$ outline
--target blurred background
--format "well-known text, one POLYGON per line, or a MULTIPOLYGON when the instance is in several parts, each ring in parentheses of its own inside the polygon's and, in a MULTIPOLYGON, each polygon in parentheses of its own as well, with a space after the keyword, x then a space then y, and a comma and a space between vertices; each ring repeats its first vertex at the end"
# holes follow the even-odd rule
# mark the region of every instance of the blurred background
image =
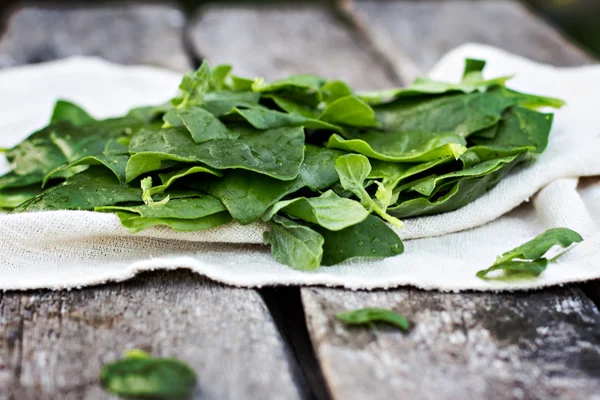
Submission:
MULTIPOLYGON (((555 27, 565 36, 593 56, 600 57, 600 0, 519 0, 528 10, 555 27)), ((339 5, 345 3, 346 0, 308 0, 304 1, 242 0, 213 1, 207 0, 120 1, 116 0, 64 0, 60 1, 42 0, 33 1, 7 0, 0 0, 0 32, 6 30, 11 15, 15 15, 20 8, 38 6, 51 9, 65 7, 70 9, 95 7, 118 6, 137 4, 159 4, 177 7, 185 15, 190 16, 201 7, 211 3, 225 4, 232 3, 238 4, 243 3, 251 4, 280 3, 294 4, 303 3, 323 3, 331 5, 335 2, 339 5)), ((464 3, 470 1, 476 3, 482 1, 492 1, 501 2, 505 0, 459 0, 464 3)), ((426 0, 428 1, 451 2, 455 0, 426 0)), ((27 60, 30 62, 43 61, 43 54, 40 60, 27 60)), ((404 0, 387 0, 389 2, 394 1, 400 2, 404 0)), ((0 67, 9 65, 0 63, 0 67)), ((410 0, 415 3, 421 0, 410 0)), ((371 0, 374 2, 386 0, 371 0)))

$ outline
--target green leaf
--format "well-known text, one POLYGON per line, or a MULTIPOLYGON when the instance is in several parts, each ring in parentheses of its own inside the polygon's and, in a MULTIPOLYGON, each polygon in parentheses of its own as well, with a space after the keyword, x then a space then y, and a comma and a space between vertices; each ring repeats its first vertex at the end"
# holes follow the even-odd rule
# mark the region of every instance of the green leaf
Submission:
POLYGON ((268 208, 287 195, 293 193, 306 186, 315 191, 325 190, 339 180, 334 164, 336 159, 341 153, 335 150, 330 150, 308 145, 305 151, 305 156, 298 177, 291 181, 283 181, 263 175, 240 170, 229 172, 224 178, 207 183, 194 184, 193 187, 206 191, 218 198, 224 203, 234 219, 242 224, 248 224, 257 220, 266 212, 268 208))
POLYGON ((400 254, 405 250, 402 241, 394 231, 380 219, 370 214, 364 221, 339 231, 332 231, 316 226, 313 228, 324 237, 325 241, 323 251, 322 265, 328 266, 337 264, 350 259, 357 258, 383 258, 395 256, 400 254))
POLYGON ((154 186, 148 189, 148 192, 153 196, 164 192, 168 188, 172 185, 178 180, 186 177, 192 175, 200 173, 206 173, 215 176, 220 177, 224 175, 221 172, 205 166, 192 166, 174 170, 158 174, 161 180, 162 184, 157 186, 154 186))
POLYGON ((581 242, 584 239, 576 232, 567 228, 553 228, 546 231, 535 238, 499 256, 495 264, 501 263, 515 259, 534 260, 542 257, 548 250, 557 245, 565 249, 572 244, 581 242))
POLYGON ((212 69, 211 80, 211 84, 215 90, 223 90, 227 88, 227 79, 229 76, 232 69, 232 65, 217 65, 212 69))
MULTIPOLYGON (((142 126, 138 120, 126 117, 92 122, 77 126, 63 121, 54 123, 43 129, 34 133, 14 148, 9 150, 6 155, 15 174, 20 175, 33 175, 37 177, 40 184, 49 173, 67 164, 75 163, 89 156, 100 156, 105 154, 108 143, 132 132, 142 126)), ((63 173, 57 176, 69 176, 63 173)))
POLYGON ((375 160, 370 160, 372 168, 367 178, 376 179, 381 179, 381 182, 375 181, 378 186, 376 196, 382 203, 386 207, 393 203, 394 196, 393 192, 400 182, 409 178, 432 170, 437 167, 455 161, 454 157, 443 157, 431 161, 417 164, 409 163, 398 163, 375 160), (384 198, 389 201, 383 201, 384 198))
POLYGON ((508 261, 497 264, 495 264, 487 269, 476 272, 476 276, 482 279, 487 280, 493 279, 496 280, 511 280, 535 277, 539 276, 546 268, 549 260, 543 258, 531 261, 508 261), (499 276, 490 277, 486 276, 493 271, 503 271, 504 274, 499 276))
POLYGON ((375 127, 379 125, 375 118, 375 113, 371 107, 357 97, 352 95, 339 98, 328 104, 324 110, 320 118, 321 120, 335 124, 340 124, 364 128, 371 127, 375 127))
POLYGON ((196 197, 191 197, 174 199, 165 204, 160 207, 153 207, 149 205, 121 206, 103 206, 94 208, 97 211, 121 211, 133 213, 145 218, 165 218, 188 219, 196 219, 204 217, 208 215, 216 214, 226 210, 223 204, 215 197, 208 195, 196 195, 196 197))
POLYGON ((331 103, 339 99, 347 96, 351 96, 353 93, 352 89, 344 82, 339 80, 330 80, 323 85, 320 89, 323 95, 323 98, 326 103, 331 103))
POLYGON ((219 139, 199 144, 195 143, 187 131, 177 128, 155 130, 146 129, 139 132, 132 138, 130 149, 133 154, 127 165, 126 173, 128 182, 145 173, 164 169, 164 162, 170 160, 185 163, 202 163, 216 169, 244 169, 267 175, 282 180, 292 180, 298 175, 304 154, 304 136, 302 128, 284 128, 268 130, 263 132, 255 131, 243 132, 237 140, 219 139))
POLYGON ((132 234, 157 226, 166 226, 176 231, 189 232, 211 229, 218 226, 225 224, 231 221, 231 217, 228 212, 222 212, 195 219, 160 218, 151 218, 141 217, 134 214, 121 212, 115 212, 120 220, 121 224, 132 234))
POLYGON ((32 199, 18 206, 14 212, 54 210, 91 210, 96 207, 110 205, 125 202, 136 202, 141 200, 142 190, 138 187, 131 187, 121 184, 112 172, 104 167, 94 166, 69 178, 63 183, 48 189, 32 199))
POLYGON ((499 88, 494 90, 499 94, 507 98, 511 98, 515 103, 517 105, 528 108, 534 110, 544 107, 559 108, 563 107, 566 103, 562 100, 556 98, 540 96, 529 94, 522 93, 505 88, 499 88))
POLYGON ((52 177, 61 176, 65 176, 64 174, 60 175, 61 172, 73 169, 75 173, 82 171, 82 168, 74 169, 74 167, 89 165, 102 165, 112 171, 120 182, 125 183, 126 177, 126 166, 129 159, 129 155, 98 155, 96 156, 88 156, 57 168, 47 174, 43 179, 42 186, 45 187, 47 183, 52 177))
POLYGON ((262 97, 270 99, 282 110, 290 114, 294 114, 302 116, 306 118, 314 119, 318 119, 319 115, 319 112, 299 103, 281 96, 273 94, 269 94, 262 97))
POLYGON ((240 136, 234 132, 230 132, 224 124, 216 117, 211 113, 199 107, 193 107, 178 112, 177 117, 181 120, 183 125, 187 128, 195 142, 199 144, 216 139, 235 139, 240 136))
POLYGON ((513 161, 486 175, 479 177, 461 179, 457 182, 450 182, 445 191, 441 191, 438 195, 431 198, 419 197, 406 200, 400 199, 397 204, 387 209, 388 213, 398 218, 405 218, 426 215, 436 214, 453 211, 466 205, 475 200, 495 186, 504 177, 517 165, 527 159, 525 153, 517 157, 513 161))
POLYGON ((270 230, 264 233, 264 243, 271 246, 273 257, 278 261, 295 269, 308 271, 317 269, 320 265, 323 252, 323 244, 324 240, 321 235, 308 227, 278 215, 275 215, 270 223, 270 230))
POLYGON ((141 182, 142 195, 142 199, 146 206, 153 207, 157 207, 166 205, 170 200, 170 196, 168 195, 162 199, 158 201, 154 201, 151 191, 152 187, 152 177, 147 177, 143 179, 142 178, 141 182))
POLYGON ((550 132, 553 120, 553 114, 545 114, 519 107, 511 107, 503 113, 502 119, 493 130, 493 135, 489 135, 488 131, 483 131, 472 136, 468 139, 473 145, 490 147, 498 149, 512 149, 516 148, 529 149, 537 153, 542 153, 547 146, 550 132))
POLYGON ((508 108, 516 104, 516 100, 504 96, 499 92, 477 92, 468 94, 451 94, 435 97, 401 98, 391 103, 375 107, 376 117, 383 129, 390 131, 404 132, 453 133, 462 137, 466 137, 478 131, 494 126, 501 118, 503 112, 508 108))
POLYGON ((234 75, 231 76, 232 84, 232 89, 236 91, 248 91, 252 90, 252 85, 254 81, 253 79, 250 79, 234 75))
POLYGON ((203 100, 204 94, 210 90, 211 80, 211 70, 209 65, 205 60, 196 72, 189 72, 184 75, 179 87, 182 93, 181 97, 173 100, 176 100, 174 105, 178 108, 184 108, 191 104, 200 104, 203 100))
POLYGON ((280 201, 268 210, 263 219, 268 220, 272 218, 277 212, 284 212, 290 216, 301 219, 307 222, 313 223, 332 231, 337 231, 359 223, 366 219, 369 214, 367 210, 358 203, 352 200, 340 197, 331 190, 329 190, 320 196, 314 198, 298 197, 291 200, 280 201))
POLYGON ((340 127, 326 122, 304 117, 297 114, 290 114, 273 110, 258 105, 246 108, 241 108, 235 107, 223 116, 235 120, 235 117, 240 117, 251 125, 257 129, 271 129, 284 127, 299 126, 305 127, 311 129, 315 129, 330 130, 338 132, 343 131, 340 127))
POLYGON ((513 162, 519 155, 516 155, 505 157, 484 161, 472 167, 438 176, 429 177, 415 184, 410 183, 408 186, 408 190, 413 190, 425 196, 431 196, 436 188, 449 181, 475 177, 482 177, 500 169, 506 164, 513 162))
POLYGON ((100 383, 105 390, 115 395, 127 397, 186 399, 191 397, 195 389, 197 380, 195 372, 185 363, 171 358, 154 358, 139 350, 129 354, 123 359, 104 365, 100 373, 100 383))
POLYGON ((205 94, 202 103, 202 107, 217 117, 220 117, 226 114, 235 107, 244 107, 249 108, 257 105, 261 97, 259 93, 257 93, 246 91, 241 92, 227 91, 220 92, 213 92, 205 94))
POLYGON ((239 223, 244 225, 252 223, 259 219, 270 206, 285 196, 298 190, 303 186, 302 182, 298 179, 290 181, 283 181, 264 175, 243 171, 231 171, 224 178, 216 180, 211 183, 204 183, 192 186, 205 190, 222 201, 225 205, 233 218, 239 223))
POLYGON ((408 330, 410 326, 409 321, 403 316, 391 310, 380 308, 369 307, 336 314, 338 319, 346 324, 353 325, 360 325, 371 324, 377 322, 383 322, 397 327, 404 331, 408 330))
POLYGON ((21 204, 33 198, 41 193, 42 189, 39 185, 31 185, 22 187, 14 188, 0 189, 0 209, 12 210, 21 204))
POLYGON ((360 199, 361 203, 369 212, 374 211, 391 224, 400 229, 403 227, 403 222, 392 216, 387 213, 382 204, 373 200, 364 188, 363 182, 368 176, 371 170, 371 167, 368 160, 365 156, 353 154, 349 154, 340 157, 336 160, 335 167, 340 178, 340 182, 343 188, 351 192, 360 199))
POLYGON ((64 121, 69 122, 75 126, 84 124, 95 121, 85 110, 75 104, 65 100, 58 100, 55 105, 51 118, 50 122, 52 123, 60 121, 64 121))
POLYGON ((374 159, 393 162, 424 162, 450 156, 457 158, 466 151, 465 142, 463 138, 453 133, 442 134, 422 132, 377 132, 373 131, 354 136, 350 139, 345 139, 336 134, 331 135, 326 147, 359 153, 374 159))
POLYGON ((266 83, 263 78, 256 78, 252 85, 252 90, 256 92, 265 93, 269 93, 287 90, 297 90, 301 91, 312 90, 319 90, 322 85, 327 81, 325 79, 315 75, 307 74, 297 74, 299 75, 294 75, 287 78, 274 81, 270 83, 266 83))

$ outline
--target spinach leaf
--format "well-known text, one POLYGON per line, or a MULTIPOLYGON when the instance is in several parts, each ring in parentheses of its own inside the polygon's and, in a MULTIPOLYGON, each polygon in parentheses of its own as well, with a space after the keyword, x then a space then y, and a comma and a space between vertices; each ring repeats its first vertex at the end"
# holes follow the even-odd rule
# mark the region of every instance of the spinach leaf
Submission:
POLYGON ((15 208, 14 212, 53 210, 91 210, 96 207, 110 205, 125 202, 139 202, 142 197, 142 189, 122 185, 111 171, 99 166, 93 166, 88 169, 69 178, 63 183, 48 189, 37 196, 15 208))
POLYGON ((361 222, 367 218, 369 212, 360 204, 352 200, 340 197, 331 190, 329 190, 320 196, 313 198, 300 197, 290 200, 281 201, 277 203, 268 210, 263 218, 265 220, 270 220, 277 212, 284 212, 290 216, 301 219, 307 222, 313 223, 332 231, 338 231, 361 222))
POLYGON ((261 97, 261 94, 248 91, 237 92, 233 91, 224 91, 222 92, 213 92, 205 95, 202 103, 202 107, 217 117, 220 117, 226 114, 235 107, 239 107, 250 108, 258 104, 261 97))
POLYGON ((100 373, 100 382, 103 388, 113 394, 126 397, 157 398, 179 399, 183 400, 191 397, 195 389, 197 380, 195 372, 186 364, 178 360, 170 358, 154 358, 140 350, 129 350, 123 359, 104 365, 100 373))
POLYGON ((375 118, 375 113, 371 107, 357 97, 352 95, 348 95, 337 99, 328 104, 321 115, 320 119, 334 124, 340 124, 363 128, 374 127, 379 125, 375 118))
POLYGON ((12 210, 21 204, 33 198, 41 193, 42 189, 39 185, 31 185, 22 187, 14 188, 0 189, 0 209, 12 210))
POLYGON ((212 69, 211 76, 211 86, 216 90, 223 90, 228 88, 227 80, 230 75, 232 69, 232 65, 217 65, 212 69))
POLYGON ((221 212, 226 210, 223 204, 215 197, 208 195, 198 195, 198 197, 194 197, 174 199, 166 203, 159 207, 154 207, 147 205, 123 206, 101 206, 94 209, 97 211, 123 211, 137 214, 142 217, 147 218, 166 218, 189 219, 196 219, 221 212))
POLYGON ((226 212, 221 212, 196 219, 162 218, 153 218, 141 217, 131 213, 120 212, 116 212, 117 217, 119 218, 121 223, 130 233, 134 234, 146 229, 162 225, 177 231, 189 232, 210 229, 227 223, 231 221, 231 216, 226 212))
POLYGON ((360 97, 369 104, 376 105, 386 103, 398 98, 408 97, 441 95, 456 92, 468 93, 479 92, 483 92, 498 87, 503 87, 508 80, 513 77, 507 76, 486 80, 483 77, 482 72, 486 64, 484 60, 468 59, 465 62, 465 67, 462 81, 458 84, 436 81, 423 77, 417 78, 409 88, 388 89, 372 92, 367 92, 359 93, 360 97))
POLYGON ((263 93, 269 93, 281 91, 317 91, 326 81, 326 79, 315 75, 307 74, 298 74, 286 78, 267 83, 261 78, 257 78, 253 81, 252 88, 253 91, 263 93))
POLYGON ((285 196, 298 190, 304 185, 298 178, 291 181, 283 181, 264 175, 243 171, 232 171, 226 174, 224 178, 207 183, 193 184, 191 186, 207 192, 221 200, 233 218, 238 222, 244 225, 252 223, 259 219, 270 206, 285 196))
POLYGON ((398 218, 405 218, 424 215, 429 215, 453 211, 475 200, 492 188, 517 165, 527 159, 527 154, 523 153, 510 162, 484 176, 478 177, 460 179, 458 182, 449 182, 448 191, 431 198, 423 197, 412 198, 405 200, 399 200, 397 204, 387 209, 388 213, 398 218))
POLYGON ((375 107, 376 117, 383 129, 391 131, 406 132, 418 132, 441 133, 451 132, 465 138, 480 130, 494 126, 501 118, 503 112, 508 108, 516 104, 515 100, 506 97, 496 92, 475 93, 466 94, 453 94, 431 98, 401 98, 391 103, 375 107))
POLYGON ((384 206, 379 202, 372 199, 365 189, 363 183, 371 171, 371 167, 368 160, 365 156, 353 154, 349 154, 340 157, 336 160, 335 167, 340 178, 340 182, 343 188, 351 192, 360 199, 361 204, 370 212, 374 211, 378 214, 385 220, 400 229, 403 227, 403 222, 392 216, 387 213, 384 206))
POLYGON ((548 260, 544 258, 540 258, 540 259, 528 261, 508 261, 492 265, 492 266, 484 270, 479 271, 475 274, 478 277, 485 280, 512 280, 528 278, 539 276, 546 268, 548 264, 548 260), (496 271, 502 271, 505 273, 500 276, 490 277, 486 276, 490 273, 496 271))
POLYGON ((322 235, 324 239, 322 265, 328 266, 337 264, 350 259, 357 258, 383 258, 395 256, 400 254, 405 250, 402 241, 394 231, 380 219, 370 214, 364 221, 339 231, 331 231, 318 226, 313 227, 316 231, 322 235))
POLYGON ((400 182, 416 175, 421 174, 427 171, 432 170, 436 167, 453 161, 455 157, 443 157, 427 162, 418 164, 406 163, 396 163, 377 160, 370 160, 372 168, 368 178, 382 179, 374 182, 378 185, 376 197, 381 203, 384 208, 396 202, 399 190, 394 193, 394 190, 400 182))
POLYGON ((60 121, 51 124, 29 136, 26 140, 5 152, 6 157, 10 163, 13 174, 24 176, 27 175, 36 175, 41 183, 44 175, 57 167, 62 165, 68 161, 65 155, 54 139, 58 137, 62 136, 62 132, 68 132, 73 125, 70 122, 60 121))
POLYGON ((282 110, 290 114, 300 115, 306 118, 315 119, 319 119, 319 112, 304 105, 279 95, 273 94, 268 94, 263 96, 263 98, 270 99, 282 110))
POLYGON ((380 308, 369 307, 336 314, 338 319, 346 324, 353 325, 359 325, 372 324, 376 322, 381 322, 389 324, 399 328, 404 331, 408 330, 410 327, 409 321, 403 316, 391 310, 380 308))
POLYGON ((97 155, 95 156, 90 156, 84 157, 76 161, 61 166, 49 172, 43 179, 42 186, 46 186, 46 184, 52 177, 56 177, 59 173, 70 170, 75 173, 80 172, 86 168, 79 168, 75 169, 74 167, 88 165, 102 165, 112 171, 120 182, 124 183, 126 179, 126 166, 129 159, 129 155, 97 155))
POLYGON ((322 85, 320 89, 322 94, 324 102, 329 104, 341 98, 353 95, 353 91, 345 82, 338 80, 331 80, 322 85))
POLYGON ((292 180, 298 175, 304 154, 304 136, 302 128, 282 128, 262 131, 243 132, 237 140, 219 139, 200 144, 194 142, 189 133, 179 128, 170 128, 157 130, 146 129, 139 132, 132 138, 130 150, 133 154, 128 162, 126 171, 127 183, 144 173, 164 169, 164 161, 171 160, 184 163, 202 163, 216 169, 244 169, 267 175, 282 180, 292 180))
POLYGON ((553 247, 558 246, 566 248, 573 244, 584 240, 577 232, 567 228, 552 228, 539 235, 533 239, 505 253, 498 257, 493 265, 487 269, 477 272, 476 276, 482 279, 502 279, 506 277, 515 278, 515 277, 538 276, 544 271, 548 263, 547 259, 542 257, 553 247), (501 270, 505 272, 506 276, 495 277, 491 278, 487 277, 489 273, 497 270, 501 270))
POLYGON ((293 193, 306 186, 315 192, 326 189, 339 180, 334 164, 338 156, 343 153, 334 150, 330 150, 307 144, 305 151, 305 156, 298 177, 291 181, 283 181, 263 175, 244 171, 231 171, 222 179, 191 185, 194 187, 207 192, 218 198, 224 203, 234 219, 242 224, 248 224, 257 220, 266 212, 268 208, 287 195, 293 193))
POLYGON ((177 116, 181 121, 183 125, 187 128, 195 142, 199 144, 215 139, 236 139, 240 135, 234 132, 230 132, 224 124, 216 117, 211 113, 199 107, 191 107, 177 112, 177 116))
POLYGON ((80 107, 73 103, 69 102, 65 100, 58 100, 55 105, 53 111, 50 121, 52 123, 60 121, 65 121, 69 122, 75 126, 86 124, 95 120, 84 110, 80 107))
POLYGON ((158 174, 161 180, 162 184, 157 186, 154 186, 148 189, 151 196, 162 193, 179 179, 184 178, 188 176, 200 173, 206 173, 215 176, 219 177, 223 176, 223 173, 217 170, 204 166, 193 166, 180 169, 165 172, 158 174))
POLYGON ((321 129, 330 130, 338 132, 342 131, 340 127, 326 122, 304 117, 297 114, 290 114, 273 110, 258 105, 244 108, 235 107, 223 116, 234 120, 239 119, 234 117, 240 117, 251 125, 257 129, 271 129, 290 126, 302 126, 311 129, 321 129))
POLYGON ((374 159, 393 162, 425 162, 449 156, 457 158, 466 151, 465 142, 463 138, 453 133, 438 134, 431 132, 379 132, 371 131, 355 136, 347 140, 336 134, 330 136, 327 147, 358 153, 374 159))
POLYGON ((278 261, 295 269, 308 271, 316 269, 320 266, 323 253, 323 245, 324 239, 320 234, 308 227, 276 214, 270 222, 270 230, 264 233, 264 243, 271 246, 273 257, 278 261))
MULTIPOLYGON (((484 161, 471 167, 458 171, 452 172, 438 176, 429 177, 415 184, 408 184, 408 190, 413 190, 425 196, 431 196, 436 188, 441 184, 450 181, 474 177, 480 177, 488 175, 500 169, 506 164, 513 162, 519 155, 510 156, 484 161)), ((399 188, 399 192, 403 190, 403 188, 399 188)))
POLYGON ((490 131, 483 131, 470 137, 469 140, 473 145, 482 146, 498 149, 521 149, 530 150, 541 154, 547 146, 549 135, 553 120, 553 114, 546 114, 540 113, 516 106, 510 108, 503 113, 502 119, 494 129, 492 136, 490 131))
POLYGON ((500 263, 516 259, 533 260, 540 258, 549 250, 556 245, 566 248, 572 244, 583 241, 583 238, 576 232, 567 228, 553 228, 546 231, 535 238, 514 249, 507 252, 498 257, 495 263, 500 263))

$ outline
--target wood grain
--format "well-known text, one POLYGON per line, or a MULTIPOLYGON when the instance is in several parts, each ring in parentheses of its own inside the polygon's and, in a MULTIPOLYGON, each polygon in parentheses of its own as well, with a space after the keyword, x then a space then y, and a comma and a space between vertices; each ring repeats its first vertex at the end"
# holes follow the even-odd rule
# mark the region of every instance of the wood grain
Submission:
POLYGON ((537 61, 563 66, 581 65, 590 61, 589 56, 564 38, 559 32, 531 14, 527 9, 516 1, 509 0, 503 1, 484 0, 478 1, 405 1, 393 2, 350 0, 342 3, 359 27, 369 36, 380 51, 388 56, 395 67, 396 72, 407 82, 411 82, 418 76, 432 68, 442 54, 462 44, 472 42, 497 46, 537 61))
POLYGON ((207 6, 201 9, 191 21, 190 34, 191 43, 199 58, 205 58, 213 63, 228 63, 233 65, 237 74, 250 77, 261 76, 267 79, 276 79, 296 73, 315 73, 330 78, 342 79, 361 89, 385 87, 394 83, 394 77, 370 51, 359 35, 355 35, 345 27, 327 7, 315 5, 289 5, 253 6, 207 6))
POLYGON ((571 288, 532 293, 492 295, 486 294, 445 294, 411 289, 388 292, 361 292, 349 294, 343 290, 309 288, 302 291, 308 325, 325 374, 335 399, 390 399, 399 394, 404 398, 427 399, 600 399, 600 313, 579 291, 571 288), (374 328, 356 327, 348 328, 335 319, 335 313, 368 306, 390 308, 407 316, 414 327, 406 334, 381 325, 374 328))
POLYGON ((289 359, 289 355, 260 297, 252 290, 225 288, 190 272, 149 273, 132 281, 81 290, 57 292, 41 291, 5 294, 0 301, 0 399, 103 399, 108 398, 98 384, 98 374, 102 365, 120 357, 125 349, 140 348, 159 356, 175 357, 185 361, 197 372, 199 381, 195 399, 296 399, 301 398, 289 359))
POLYGON ((168 68, 178 71, 187 71, 191 66, 183 48, 182 33, 185 21, 185 17, 179 9, 168 6, 154 5, 118 5, 109 7, 89 8, 63 8, 59 7, 45 8, 26 7, 14 13, 9 21, 7 29, 0 43, 0 68, 46 61, 77 55, 98 56, 108 60, 124 64, 144 64, 168 68))

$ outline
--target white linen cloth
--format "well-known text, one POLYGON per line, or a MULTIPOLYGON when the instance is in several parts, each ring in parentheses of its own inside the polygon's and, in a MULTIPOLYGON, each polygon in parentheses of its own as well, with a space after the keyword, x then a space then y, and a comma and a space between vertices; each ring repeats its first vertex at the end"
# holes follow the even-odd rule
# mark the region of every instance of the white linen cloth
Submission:
MULTIPOLYGON (((188 268, 226 284, 250 287, 269 285, 310 285, 319 284, 357 289, 389 288, 404 285, 448 291, 526 289, 600 278, 600 180, 591 177, 578 184, 579 177, 600 175, 600 127, 598 120, 600 101, 600 66, 560 68, 539 64, 491 47, 471 44, 453 50, 440 61, 429 75, 434 79, 455 81, 460 79, 465 57, 487 59, 486 77, 516 74, 508 86, 518 90, 565 99, 568 105, 556 112, 548 148, 534 163, 518 169, 483 197, 454 212, 406 220, 405 228, 398 232, 405 241, 405 252, 397 257, 374 261, 352 261, 310 272, 297 271, 276 262, 262 243, 263 223, 241 226, 233 223, 207 231, 183 233, 163 228, 153 228, 134 235, 128 234, 113 214, 78 211, 41 212, 0 216, 0 289, 69 288, 127 279, 142 270, 188 268), (496 256, 534 237, 547 228, 567 226, 581 233, 586 240, 567 252, 538 278, 515 282, 485 281, 475 277, 475 272, 492 264, 496 256)), ((180 79, 180 74, 149 67, 126 67, 91 58, 73 58, 64 60, 0 71, 0 147, 14 146, 32 132, 46 124, 55 100, 62 98, 78 103, 98 118, 123 114, 131 107, 163 102, 174 94, 180 79)), ((0 174, 9 171, 8 163, 0 156, 0 174)))

